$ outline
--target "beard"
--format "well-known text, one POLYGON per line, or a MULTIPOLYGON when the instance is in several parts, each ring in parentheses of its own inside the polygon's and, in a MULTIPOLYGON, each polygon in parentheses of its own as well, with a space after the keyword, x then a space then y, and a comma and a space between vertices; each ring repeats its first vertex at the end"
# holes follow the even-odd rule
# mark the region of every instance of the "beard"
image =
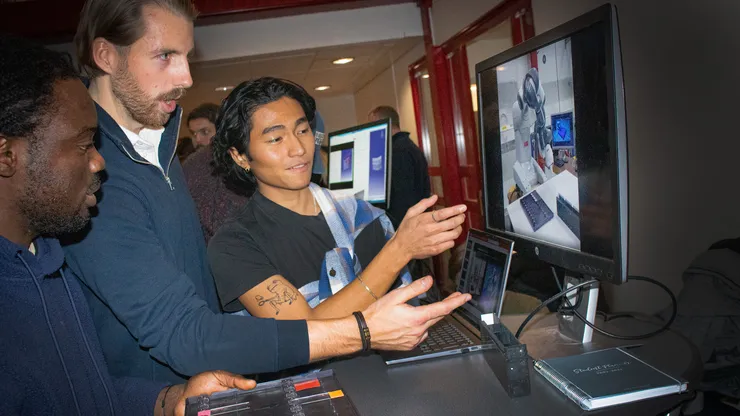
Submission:
MULTIPOLYGON (((47 164, 35 157, 33 159, 38 161, 30 165, 27 169, 28 185, 24 188, 20 201, 20 211, 28 220, 30 230, 39 235, 56 236, 68 233, 72 233, 82 230, 88 223, 90 219, 89 209, 84 200, 70 204, 73 197, 69 195, 68 182, 50 170, 47 164)), ((87 194, 93 194, 100 186, 100 177, 97 173, 88 189, 87 194)))
POLYGON ((124 61, 120 68, 115 72, 111 78, 112 89, 114 96, 118 98, 125 109, 129 114, 133 120, 148 128, 159 129, 165 125, 171 116, 171 114, 160 110, 159 101, 178 100, 184 95, 186 90, 183 88, 177 88, 172 90, 153 99, 150 99, 147 94, 143 91, 133 76, 128 70, 127 63, 124 61))

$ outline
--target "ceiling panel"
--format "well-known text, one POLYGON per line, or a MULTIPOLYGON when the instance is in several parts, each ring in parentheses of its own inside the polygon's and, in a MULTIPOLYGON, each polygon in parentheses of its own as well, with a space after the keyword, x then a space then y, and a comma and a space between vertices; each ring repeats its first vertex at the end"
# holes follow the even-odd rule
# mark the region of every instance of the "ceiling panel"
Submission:
POLYGON ((281 76, 289 74, 304 74, 309 71, 316 55, 312 53, 306 54, 286 56, 275 57, 256 59, 250 61, 250 69, 253 76, 281 76))
POLYGON ((338 69, 351 68, 355 71, 365 70, 363 69, 372 62, 369 56, 360 56, 356 55, 347 55, 347 57, 353 57, 355 61, 342 65, 332 64, 339 56, 328 58, 322 58, 316 57, 310 70, 313 72, 320 71, 328 71, 338 69))
POLYGON ((227 86, 235 86, 248 79, 263 76, 274 76, 288 79, 301 85, 316 97, 353 94, 388 68, 394 60, 422 42, 420 37, 324 48, 294 52, 238 58, 234 59, 192 63, 191 68, 194 84, 180 103, 186 113, 205 101, 219 103, 227 96, 228 92, 214 90, 218 87, 227 86), (355 61, 344 65, 333 65, 332 61, 341 57, 353 57, 355 61), (331 90, 315 92, 314 88, 320 85, 331 85, 331 90))

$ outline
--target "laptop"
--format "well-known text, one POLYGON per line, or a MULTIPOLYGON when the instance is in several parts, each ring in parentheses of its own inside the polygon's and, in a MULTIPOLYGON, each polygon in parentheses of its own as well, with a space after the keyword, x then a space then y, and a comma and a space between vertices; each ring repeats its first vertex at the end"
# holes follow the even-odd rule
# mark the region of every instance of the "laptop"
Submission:
POLYGON ((470 229, 466 243, 466 250, 457 290, 463 293, 469 293, 473 296, 467 303, 429 328, 429 337, 412 351, 381 351, 380 354, 387 365, 394 365, 494 348, 493 343, 482 343, 480 335, 481 315, 493 314, 496 318, 500 317, 513 249, 514 241, 476 230, 470 229))

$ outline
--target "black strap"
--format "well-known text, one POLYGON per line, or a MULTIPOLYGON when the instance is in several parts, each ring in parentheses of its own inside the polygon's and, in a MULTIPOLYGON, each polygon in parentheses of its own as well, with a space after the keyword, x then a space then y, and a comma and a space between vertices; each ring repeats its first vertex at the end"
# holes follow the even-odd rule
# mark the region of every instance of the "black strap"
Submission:
POLYGON ((353 312, 353 314, 357 320, 360 332, 363 347, 362 351, 369 351, 371 346, 371 337, 370 332, 364 317, 361 312, 353 312))

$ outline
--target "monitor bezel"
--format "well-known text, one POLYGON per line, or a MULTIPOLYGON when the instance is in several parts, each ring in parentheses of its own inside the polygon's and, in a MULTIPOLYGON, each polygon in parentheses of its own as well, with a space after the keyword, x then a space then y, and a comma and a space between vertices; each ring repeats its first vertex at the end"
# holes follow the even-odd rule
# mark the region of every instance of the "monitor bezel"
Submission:
POLYGON ((391 120, 388 118, 362 124, 328 133, 327 170, 327 189, 332 190, 330 177, 331 171, 331 142, 333 137, 357 131, 380 126, 385 126, 386 130, 386 142, 387 152, 385 160, 386 177, 385 198, 384 202, 375 202, 365 201, 375 206, 384 210, 388 210, 391 204, 390 197, 392 158, 392 153, 391 120))
MULTIPOLYGON (((627 279, 628 255, 628 192, 627 131, 620 43, 616 6, 610 4, 605 4, 560 26, 528 40, 504 52, 478 63, 475 67, 478 105, 482 109, 482 90, 480 86, 480 73, 554 43, 599 23, 605 23, 607 70, 607 79, 608 121, 610 126, 608 138, 613 169, 611 173, 612 191, 616 214, 612 220, 612 226, 615 232, 612 238, 613 260, 495 228, 491 220, 489 199, 486 156, 486 131, 483 127, 483 112, 479 111, 478 115, 481 164, 483 171, 483 191, 484 220, 487 231, 514 240, 518 253, 538 258, 546 262, 563 268, 570 273, 575 273, 616 284, 624 283, 627 279)), ((497 150, 492 150, 500 159, 501 151, 500 146, 497 150)), ((499 137, 495 142, 500 144, 501 136, 499 130, 499 137)))

